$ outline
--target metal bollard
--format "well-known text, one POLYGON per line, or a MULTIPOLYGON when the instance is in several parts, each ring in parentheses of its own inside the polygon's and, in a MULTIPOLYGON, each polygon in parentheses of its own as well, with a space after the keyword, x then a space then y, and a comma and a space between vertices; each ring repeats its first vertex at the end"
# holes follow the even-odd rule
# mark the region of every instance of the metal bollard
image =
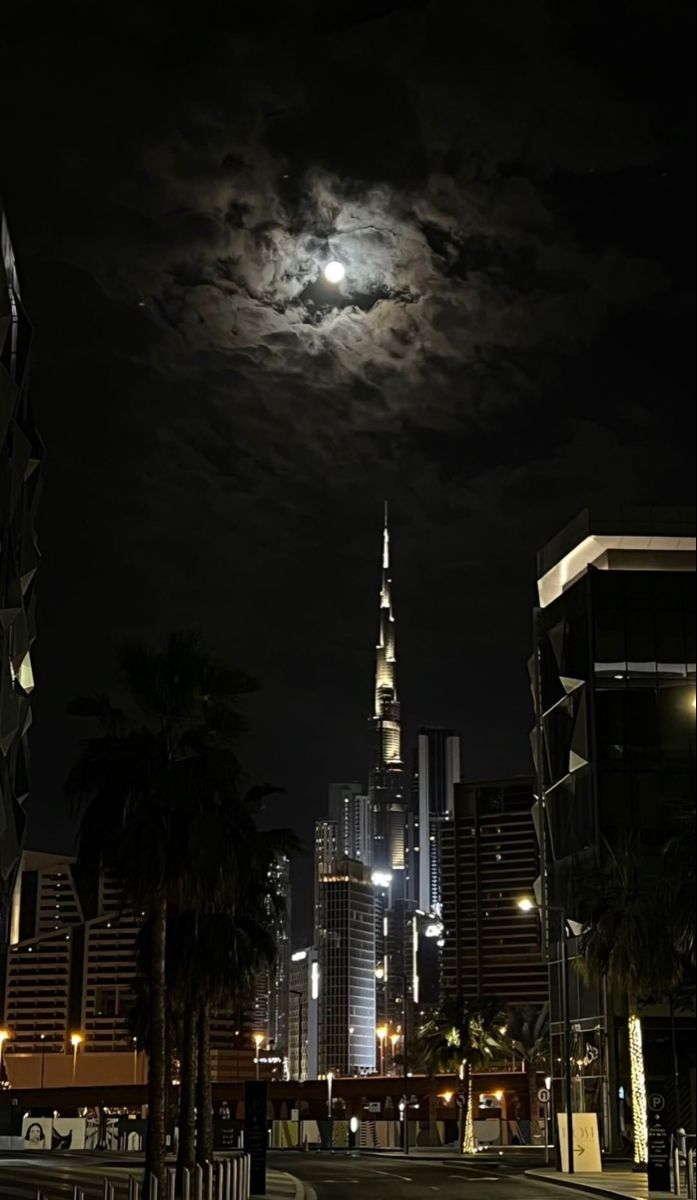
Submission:
POLYGON ((681 1166, 679 1149, 676 1145, 673 1150, 673 1193, 679 1196, 682 1195, 681 1166))
POLYGON ((191 1200, 191 1171, 187 1168, 183 1168, 182 1175, 182 1200, 191 1200))
POLYGON ((148 1200, 158 1200, 159 1186, 157 1178, 151 1173, 148 1190, 148 1200))
POLYGON ((114 1200, 114 1187, 112 1183, 106 1178, 104 1179, 103 1200, 114 1200))
POLYGON ((232 1200, 231 1195, 231 1160, 227 1159, 222 1162, 223 1184, 223 1200, 232 1200))
POLYGON ((194 1200, 203 1200, 204 1183, 203 1176, 203 1170, 201 1165, 197 1164, 195 1168, 194 1185, 195 1196, 194 1200))
POLYGON ((213 1164, 208 1160, 205 1165, 205 1200, 214 1200, 214 1171, 213 1164))
POLYGON ((224 1165, 222 1161, 219 1161, 217 1165, 217 1200, 224 1200, 224 1165))
POLYGON ((167 1175, 166 1189, 167 1193, 167 1200, 175 1200, 176 1194, 176 1170, 173 1168, 167 1168, 167 1175))
MULTIPOLYGON (((140 1184, 133 1176, 129 1176, 128 1191, 128 1200, 140 1200, 140 1184)), ((84 1200, 83 1196, 82 1200, 84 1200)))
POLYGON ((695 1200, 696 1193, 695 1184, 695 1149, 688 1149, 686 1160, 687 1184, 687 1195, 690 1200, 695 1200))
POLYGON ((251 1160, 249 1155, 245 1154, 242 1161, 243 1175, 243 1180, 241 1192, 241 1196, 242 1200, 249 1200, 251 1193, 251 1160))
POLYGON ((84 1192, 80 1189, 78 1185, 75 1185, 73 1191, 73 1196, 72 1200, 84 1200, 84 1192))
POLYGON ((239 1162, 239 1156, 234 1156, 229 1163, 229 1192, 226 1200, 238 1200, 239 1194, 238 1172, 239 1162))

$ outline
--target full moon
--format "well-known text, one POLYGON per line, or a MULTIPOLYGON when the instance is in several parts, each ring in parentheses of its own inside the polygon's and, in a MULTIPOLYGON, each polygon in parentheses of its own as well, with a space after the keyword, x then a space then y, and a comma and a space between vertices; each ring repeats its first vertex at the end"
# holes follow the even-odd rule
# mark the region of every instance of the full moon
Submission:
POLYGON ((336 284, 340 283, 345 277, 346 271, 344 265, 337 261, 331 261, 324 267, 324 274, 325 278, 329 283, 336 284))

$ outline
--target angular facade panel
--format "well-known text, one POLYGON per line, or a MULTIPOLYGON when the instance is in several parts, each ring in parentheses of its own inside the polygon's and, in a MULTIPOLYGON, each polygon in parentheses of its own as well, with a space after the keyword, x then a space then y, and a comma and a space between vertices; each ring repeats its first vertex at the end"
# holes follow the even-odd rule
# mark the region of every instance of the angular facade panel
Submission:
POLYGON ((0 204, 0 975, 7 944, 10 900, 23 843, 26 798, 28 792, 27 735, 31 722, 31 699, 34 683, 32 652, 35 636, 35 577, 39 561, 35 525, 40 486, 39 466, 42 447, 33 421, 26 390, 31 331, 21 301, 14 258, 4 215, 0 204))

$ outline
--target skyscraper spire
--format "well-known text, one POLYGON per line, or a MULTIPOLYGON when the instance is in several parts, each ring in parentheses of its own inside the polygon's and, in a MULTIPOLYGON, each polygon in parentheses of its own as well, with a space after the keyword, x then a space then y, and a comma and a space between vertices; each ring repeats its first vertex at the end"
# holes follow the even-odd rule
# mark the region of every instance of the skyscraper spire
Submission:
POLYGON ((400 706, 397 698, 396 675, 395 624, 392 597, 392 581, 390 573, 390 542, 388 505, 385 501, 382 547, 382 563, 379 617, 379 632, 376 650, 376 665, 373 725, 373 748, 369 788, 374 824, 374 862, 377 867, 393 872, 404 870, 403 832, 404 808, 404 789, 401 744, 400 706))

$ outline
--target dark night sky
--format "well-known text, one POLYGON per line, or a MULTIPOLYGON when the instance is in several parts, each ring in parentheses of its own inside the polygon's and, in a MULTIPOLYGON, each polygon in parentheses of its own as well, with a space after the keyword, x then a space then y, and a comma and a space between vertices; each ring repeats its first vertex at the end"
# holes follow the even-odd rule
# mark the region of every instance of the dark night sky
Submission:
POLYGON ((109 683, 114 646, 127 635, 157 636, 171 627, 197 625, 219 650, 260 677, 264 688, 251 706, 254 731, 244 751, 251 772, 288 788, 269 815, 309 832, 331 778, 364 777, 377 606, 379 531, 383 495, 392 501, 400 684, 406 724, 447 723, 462 731, 468 776, 526 770, 530 710, 526 671, 536 548, 589 501, 684 503, 693 495, 692 5, 671 0, 471 0, 233 3, 175 6, 15 5, 2 55, 5 100, 0 167, 27 306, 36 329, 35 406, 46 444, 31 840, 46 847, 67 840, 60 788, 76 742, 64 705, 71 695, 109 683), (349 281, 337 308, 316 278, 328 252, 347 263, 349 281))

